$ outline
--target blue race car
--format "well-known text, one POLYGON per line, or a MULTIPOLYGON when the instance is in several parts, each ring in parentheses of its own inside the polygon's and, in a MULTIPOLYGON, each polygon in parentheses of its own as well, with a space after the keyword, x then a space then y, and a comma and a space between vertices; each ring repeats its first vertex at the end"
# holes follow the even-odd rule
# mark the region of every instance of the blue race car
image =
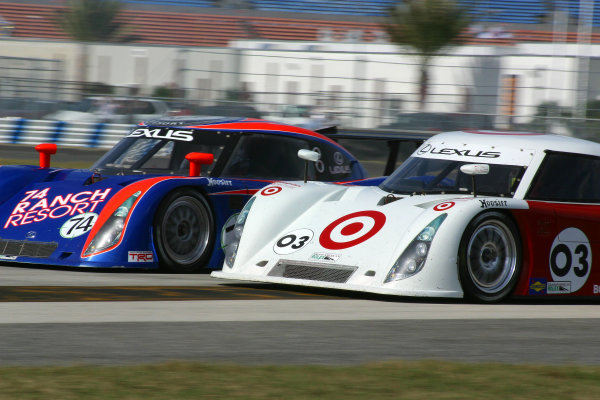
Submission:
POLYGON ((262 120, 239 118, 172 117, 147 122, 137 126, 89 169, 59 169, 50 167, 50 156, 56 152, 56 144, 42 144, 35 147, 40 153, 40 166, 18 166, 6 165, 0 167, 0 261, 77 267, 162 268, 172 272, 189 273, 205 268, 221 268, 223 261, 220 236, 229 219, 241 210, 250 196, 275 181, 282 181, 281 185, 294 186, 293 180, 302 180, 307 172, 309 179, 323 181, 351 181, 366 178, 366 172, 354 157, 336 142, 321 134, 301 128, 262 120), (301 148, 321 153, 317 163, 306 163, 296 155, 301 148))

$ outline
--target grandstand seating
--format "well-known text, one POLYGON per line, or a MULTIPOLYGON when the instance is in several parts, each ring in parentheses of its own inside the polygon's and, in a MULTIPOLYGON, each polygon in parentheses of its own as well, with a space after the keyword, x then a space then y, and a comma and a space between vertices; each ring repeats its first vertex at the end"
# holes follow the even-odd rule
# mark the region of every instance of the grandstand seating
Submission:
POLYGON ((150 5, 157 5, 178 6, 201 7, 215 7, 215 1, 205 0, 122 0, 123 3, 139 4, 150 5))
MULTIPOLYGON (((211 14, 141 11, 126 10, 120 19, 132 28, 132 41, 138 43, 173 45, 216 46, 227 46, 230 40, 250 38, 259 38, 273 40, 317 40, 322 29, 331 31, 335 40, 342 40, 346 32, 359 30, 363 32, 362 40, 369 41, 374 39, 381 28, 378 24, 346 21, 307 20, 299 19, 239 16, 211 14)), ((0 15, 15 25, 12 36, 25 38, 68 39, 67 35, 58 28, 54 21, 54 15, 63 8, 59 6, 51 6, 39 4, 26 4, 0 3, 0 15)))
MULTIPOLYGON (((122 0, 127 3, 136 4, 159 5, 169 5, 205 7, 227 6, 227 4, 236 4, 240 7, 245 7, 267 12, 272 11, 296 13, 306 13, 336 15, 371 16, 384 17, 389 9, 402 0, 211 0, 122 0)), ((483 22, 496 23, 510 23, 533 24, 551 20, 550 10, 546 8, 549 2, 542 0, 457 0, 464 6, 470 8, 473 16, 483 22)), ((554 0, 554 9, 558 11, 563 10, 575 21, 579 18, 580 8, 580 2, 571 0, 554 0)), ((594 10, 593 15, 587 15, 588 19, 592 16, 594 25, 600 25, 600 10, 594 10)))
MULTIPOLYGON (((314 41, 318 40, 351 41, 354 33, 359 32, 360 40, 364 42, 371 42, 381 39, 382 27, 378 22, 361 22, 325 19, 269 17, 267 12, 262 16, 231 12, 226 15, 219 13, 201 13, 201 7, 198 12, 164 12, 126 9, 120 17, 123 22, 131 27, 131 41, 136 43, 197 46, 227 46, 230 40, 241 39, 292 40, 301 40, 314 41)), ((63 6, 42 4, 0 3, 0 16, 15 25, 11 36, 25 38, 54 39, 68 39, 67 35, 59 29, 55 22, 55 14, 65 8, 63 6)), ((503 37, 474 37, 472 32, 464 32, 469 43, 507 45, 523 41, 536 42, 553 41, 553 32, 536 29, 525 29, 523 24, 521 29, 505 29, 503 37)), ((572 32, 559 35, 568 42, 577 42, 577 33, 572 32)), ((600 44, 600 34, 593 34, 590 41, 600 44)), ((519 2, 533 2, 533 0, 519 0, 519 2)))
POLYGON ((326 1, 312 0, 253 0, 251 3, 254 9, 269 11, 275 11, 296 12, 326 14, 347 14, 369 16, 384 16, 389 8, 393 6, 396 2, 395 0, 372 0, 368 1, 360 0, 330 0, 326 1))

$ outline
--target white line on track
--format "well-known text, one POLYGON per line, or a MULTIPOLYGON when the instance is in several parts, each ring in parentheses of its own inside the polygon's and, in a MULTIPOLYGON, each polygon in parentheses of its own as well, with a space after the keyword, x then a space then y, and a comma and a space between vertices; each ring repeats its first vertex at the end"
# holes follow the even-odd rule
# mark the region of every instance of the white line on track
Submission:
POLYGON ((502 304, 490 305, 384 302, 368 300, 328 300, 219 300, 197 301, 139 301, 115 302, 32 302, 0 303, 0 324, 27 323, 95 323, 118 322, 189 322, 226 321, 286 321, 385 320, 432 320, 517 319, 568 319, 573 318, 600 319, 599 305, 561 304, 537 304, 533 305, 519 304, 502 304))

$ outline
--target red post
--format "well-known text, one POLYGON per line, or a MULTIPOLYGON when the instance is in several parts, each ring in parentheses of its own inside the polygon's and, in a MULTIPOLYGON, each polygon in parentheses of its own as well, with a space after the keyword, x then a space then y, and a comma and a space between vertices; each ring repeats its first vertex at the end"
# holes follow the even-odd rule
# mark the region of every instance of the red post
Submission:
POLYGON ((51 155, 57 153, 57 145, 52 143, 43 143, 36 146, 35 149, 40 153, 39 158, 40 168, 50 168, 50 161, 51 155))
POLYGON ((191 152, 193 153, 188 153, 185 157, 190 163, 189 172, 189 176, 195 177, 200 175, 201 171, 201 164, 208 165, 214 163, 214 155, 209 153, 191 152))

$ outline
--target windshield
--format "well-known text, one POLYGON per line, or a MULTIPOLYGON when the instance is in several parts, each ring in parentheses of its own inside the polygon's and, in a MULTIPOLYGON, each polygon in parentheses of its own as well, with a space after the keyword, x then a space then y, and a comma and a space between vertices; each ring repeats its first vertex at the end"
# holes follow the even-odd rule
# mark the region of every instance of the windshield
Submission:
POLYGON ((203 132, 195 136, 193 141, 172 140, 168 139, 145 137, 127 137, 123 139, 112 149, 93 165, 91 169, 98 170, 104 174, 146 174, 144 173, 187 175, 189 171, 189 163, 184 156, 191 152, 209 153, 214 155, 215 160, 212 165, 202 166, 201 171, 201 176, 209 176, 216 164, 224 148, 227 136, 209 132, 203 132))
MULTIPOLYGON (((461 161, 415 157, 410 157, 390 176, 379 186, 382 190, 398 194, 407 194, 420 193, 424 194, 455 193, 472 193, 473 176, 464 174, 460 170, 461 166, 469 163, 461 161)), ((494 164, 489 164, 489 173, 485 175, 478 175, 474 176, 477 194, 512 197, 526 168, 521 166, 494 164)))

